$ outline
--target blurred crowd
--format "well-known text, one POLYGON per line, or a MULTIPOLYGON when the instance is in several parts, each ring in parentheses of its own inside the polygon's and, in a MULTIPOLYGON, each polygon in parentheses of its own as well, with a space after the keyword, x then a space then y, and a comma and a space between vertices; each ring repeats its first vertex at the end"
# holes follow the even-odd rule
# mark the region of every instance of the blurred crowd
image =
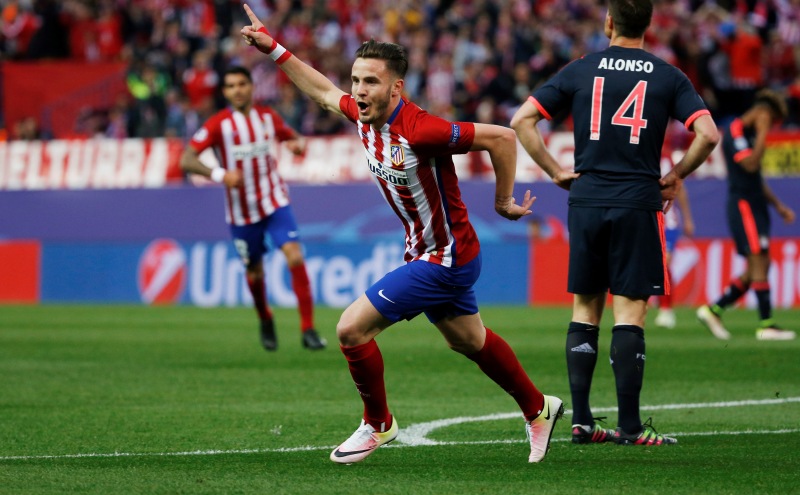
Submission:
MULTIPOLYGON (((507 124, 516 108, 541 84, 569 61, 608 46, 603 31, 605 1, 590 0, 246 0, 281 43, 348 91, 352 55, 361 42, 370 38, 400 43, 409 50, 410 66, 405 85, 407 96, 424 108, 448 119, 507 124)), ((322 111, 299 93, 269 59, 243 43, 238 31, 247 21, 239 0, 3 0, 0 48, 4 60, 70 59, 84 61, 118 61, 126 64, 128 93, 108 108, 91 109, 80 124, 91 134, 115 137, 190 136, 206 118, 224 105, 219 89, 221 73, 230 65, 246 65, 254 75, 257 100, 274 106, 294 128, 307 135, 341 133, 345 122, 322 111)), ((783 126, 800 128, 800 0, 656 0, 654 19, 647 38, 647 49, 686 72, 720 123, 747 109, 757 89, 768 86, 786 94, 792 113, 783 126)), ((36 122, 7 123, 12 138, 37 137, 36 122)), ((554 119, 552 128, 568 128, 571 122, 554 119)))

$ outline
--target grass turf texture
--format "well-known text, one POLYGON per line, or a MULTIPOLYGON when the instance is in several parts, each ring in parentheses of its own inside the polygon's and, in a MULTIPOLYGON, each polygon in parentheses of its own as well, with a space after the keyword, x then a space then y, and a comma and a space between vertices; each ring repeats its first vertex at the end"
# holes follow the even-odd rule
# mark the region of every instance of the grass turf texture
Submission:
MULTIPOLYGON (((643 409, 662 433, 684 433, 678 446, 652 448, 570 444, 569 415, 558 426, 550 453, 542 464, 528 465, 522 418, 460 423, 433 431, 428 438, 452 445, 384 447, 360 464, 343 466, 328 461, 329 450, 348 436, 358 424, 362 407, 333 334, 340 310, 318 308, 318 330, 332 343, 326 351, 310 352, 301 348, 295 310, 278 309, 276 315, 280 349, 268 354, 259 347, 255 317, 252 309, 112 306, 2 306, 0 316, 0 493, 375 493, 388 494, 549 493, 798 493, 797 468, 800 457, 800 402, 756 406, 643 409), (76 454, 104 454, 100 457, 62 457, 76 454)), ((691 309, 679 309, 676 330, 654 328, 650 315, 643 406, 800 397, 800 342, 759 342, 754 339, 755 311, 731 310, 724 317, 734 339, 726 343, 712 338, 695 320, 691 309)), ((393 327, 377 338, 385 359, 388 399, 401 427, 440 419, 516 412, 516 404, 469 361, 447 349, 437 331, 422 317, 393 327)), ((570 408, 563 343, 570 310, 559 308, 487 307, 481 313, 487 325, 508 340, 541 391, 562 397, 570 408)), ((613 376, 607 359, 610 336, 608 319, 601 329, 601 345, 592 398, 595 409, 615 407, 613 376)), ((776 320, 788 328, 800 328, 798 312, 776 311, 776 320)), ((606 412, 607 424, 614 427, 617 413, 606 412)))

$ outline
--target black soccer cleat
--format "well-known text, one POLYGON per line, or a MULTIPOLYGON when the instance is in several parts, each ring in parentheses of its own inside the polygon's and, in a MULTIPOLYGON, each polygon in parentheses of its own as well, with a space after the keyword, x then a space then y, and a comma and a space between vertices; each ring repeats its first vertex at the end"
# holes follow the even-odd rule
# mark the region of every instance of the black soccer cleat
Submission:
POLYGON ((304 348, 311 350, 320 350, 325 348, 327 343, 325 339, 319 336, 316 330, 312 328, 304 331, 302 335, 302 344, 304 348))
POLYGON ((274 322, 272 318, 265 320, 261 320, 260 327, 260 335, 261 343, 265 350, 270 351, 276 351, 278 346, 277 341, 277 337, 275 331, 274 322))
POLYGON ((619 445, 635 445, 652 446, 673 445, 679 443, 676 438, 660 434, 656 431, 652 425, 652 418, 649 418, 643 425, 643 430, 637 434, 627 434, 618 427, 615 432, 614 441, 619 445))
MULTIPOLYGON (((614 442, 615 435, 615 431, 612 429, 605 428, 595 422, 591 425, 584 425, 576 424, 572 425, 572 443, 581 444, 597 443, 614 442)), ((594 418, 595 421, 602 421, 604 418, 594 418)))

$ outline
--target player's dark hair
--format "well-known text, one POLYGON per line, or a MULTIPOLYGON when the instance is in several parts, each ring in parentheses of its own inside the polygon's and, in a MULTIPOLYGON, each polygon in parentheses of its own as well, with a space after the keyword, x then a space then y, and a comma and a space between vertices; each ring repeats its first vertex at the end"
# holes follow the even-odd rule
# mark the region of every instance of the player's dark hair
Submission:
POLYGON ((371 39, 360 46, 355 54, 356 58, 372 58, 386 61, 387 68, 401 79, 405 77, 408 67, 408 59, 406 49, 402 46, 397 44, 386 42, 381 42, 371 39))
POLYGON ((248 80, 248 81, 252 83, 252 78, 251 74, 249 70, 243 67, 239 66, 232 66, 224 71, 222 80, 224 85, 225 77, 230 74, 239 74, 245 76, 248 80))
POLYGON ((783 96, 776 91, 769 89, 763 89, 756 93, 754 105, 764 105, 769 107, 775 115, 777 117, 781 120, 785 119, 788 115, 788 109, 787 104, 783 96))
POLYGON ((653 12, 653 5, 652 0, 609 0, 609 12, 614 23, 617 34, 623 37, 630 38, 641 38, 650 24, 653 12))

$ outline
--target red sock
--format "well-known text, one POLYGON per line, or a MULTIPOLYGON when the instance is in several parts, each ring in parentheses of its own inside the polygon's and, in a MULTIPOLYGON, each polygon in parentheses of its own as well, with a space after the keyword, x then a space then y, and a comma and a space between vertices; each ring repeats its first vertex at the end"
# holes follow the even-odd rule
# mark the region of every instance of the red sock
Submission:
POLYGON ((261 278, 257 279, 247 276, 246 279, 249 288, 254 301, 255 308, 261 320, 267 320, 272 319, 272 314, 267 302, 267 295, 265 283, 261 278))
POLYGON ((339 346, 348 362, 350 373, 364 404, 364 420, 380 432, 388 430, 391 426, 392 417, 389 411, 386 396, 384 378, 384 365, 381 353, 374 339, 367 343, 351 347, 339 346))
MULTIPOLYGON (((669 293, 659 296, 659 309, 668 310, 672 308, 672 292, 670 289, 669 293)), ((668 268, 667 275, 671 282, 672 279, 671 271, 668 268)), ((669 283, 670 287, 673 284, 669 283)))
POLYGON ((313 297, 309 280, 306 269, 305 264, 301 264, 290 268, 293 289, 296 295, 298 302, 298 309, 300 314, 301 324, 301 330, 304 331, 314 327, 313 314, 313 297))
POLYGON ((530 421, 540 415, 544 405, 544 396, 534 385, 525 372, 510 346, 503 339, 486 327, 486 339, 484 347, 478 352, 467 357, 475 362, 483 372, 514 398, 523 412, 526 420, 530 421))

